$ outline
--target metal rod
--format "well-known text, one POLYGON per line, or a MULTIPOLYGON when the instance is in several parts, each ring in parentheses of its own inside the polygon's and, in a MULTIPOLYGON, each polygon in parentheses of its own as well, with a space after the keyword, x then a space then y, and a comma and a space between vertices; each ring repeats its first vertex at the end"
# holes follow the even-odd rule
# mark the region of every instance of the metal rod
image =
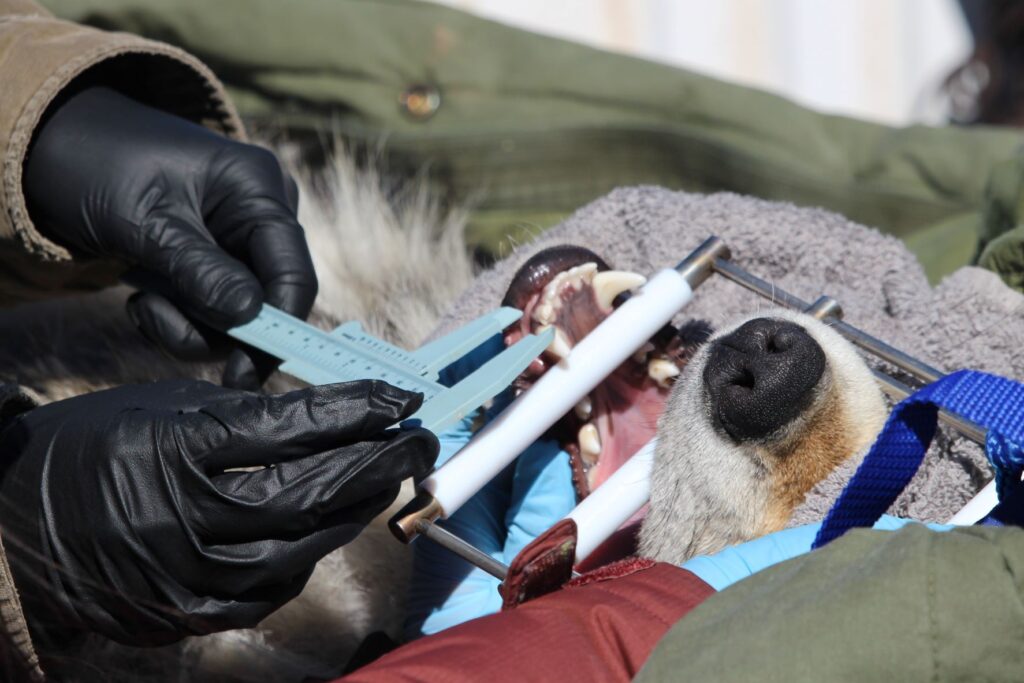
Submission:
MULTIPOLYGON (((884 342, 840 320, 835 320, 832 324, 833 328, 853 343, 905 371, 926 383, 931 383, 942 377, 944 373, 930 366, 884 342)), ((728 261, 721 259, 715 259, 714 270, 728 279, 768 299, 802 311, 811 308, 811 304, 749 273, 728 261)))
MULTIPOLYGON (((938 418, 945 423, 958 431, 966 437, 984 447, 986 442, 987 430, 979 425, 956 414, 940 409, 938 413, 938 418)), ((883 390, 891 397, 898 401, 912 394, 914 390, 883 372, 876 370, 871 371, 882 386, 883 390)))
POLYGON ((424 519, 416 521, 416 531, 420 534, 450 551, 502 581, 506 578, 509 570, 508 566, 496 560, 445 529, 424 519))
POLYGON ((430 523, 445 515, 440 503, 428 492, 421 491, 392 517, 388 525, 390 530, 397 539, 404 543, 409 543, 416 537, 418 525, 422 520, 430 523))
MULTIPOLYGON (((830 326, 854 344, 887 361, 926 383, 934 382, 945 375, 941 371, 840 320, 842 311, 837 302, 829 297, 821 297, 812 304, 797 297, 723 259, 716 259, 714 266, 715 272, 759 295, 792 308, 806 312, 821 320, 830 319, 830 326)), ((976 423, 944 410, 939 410, 938 418, 981 446, 985 444, 987 431, 976 423)), ((913 393, 913 389, 885 373, 877 370, 871 371, 889 396, 900 401, 913 393)))
POLYGON ((712 235, 704 241, 674 268, 684 278, 691 288, 695 289, 712 275, 715 271, 716 261, 727 262, 731 257, 731 251, 721 238, 712 235))

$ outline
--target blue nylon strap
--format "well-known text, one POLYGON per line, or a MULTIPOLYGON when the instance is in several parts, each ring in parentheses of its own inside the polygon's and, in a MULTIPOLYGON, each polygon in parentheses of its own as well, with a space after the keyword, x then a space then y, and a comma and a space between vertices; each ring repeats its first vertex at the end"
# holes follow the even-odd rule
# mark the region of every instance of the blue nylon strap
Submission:
POLYGON ((1006 501, 1021 487, 1020 480, 1024 465, 1024 450, 1018 445, 1024 443, 1024 384, 981 372, 962 370, 947 376, 921 389, 898 404, 891 414, 875 443, 826 517, 812 547, 821 547, 854 527, 870 527, 886 512, 917 471, 936 430, 938 408, 944 408, 989 429, 986 451, 996 472, 997 489, 1001 501, 1006 501))

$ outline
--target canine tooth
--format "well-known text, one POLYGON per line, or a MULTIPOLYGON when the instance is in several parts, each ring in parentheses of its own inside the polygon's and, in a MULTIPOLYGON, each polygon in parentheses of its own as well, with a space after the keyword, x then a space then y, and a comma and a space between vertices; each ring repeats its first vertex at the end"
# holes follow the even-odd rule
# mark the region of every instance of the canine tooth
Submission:
POLYGON ((599 433, 595 425, 589 423, 581 427, 578 433, 578 439, 580 447, 581 456, 586 463, 590 465, 596 464, 602 449, 599 433))
POLYGON ((653 343, 647 342, 633 354, 633 360, 638 363, 645 363, 649 354, 655 350, 653 343))
POLYGON ((639 274, 626 271, 605 271, 595 274, 591 282, 598 302, 604 308, 611 308, 613 300, 622 292, 633 289, 642 285, 646 282, 646 278, 639 274))
POLYGON ((662 388, 668 388, 671 380, 680 374, 680 371, 674 363, 666 359, 659 358, 650 361, 648 364, 648 375, 658 383, 662 388))
POLYGON ((591 399, 587 396, 586 396, 578 402, 575 407, 575 414, 582 420, 586 420, 590 419, 592 412, 592 404, 591 399))
POLYGON ((554 308, 549 302, 543 302, 534 309, 533 318, 538 322, 544 325, 549 325, 553 323, 555 318, 554 312, 554 308))
MULTIPOLYGON (((549 352, 560 360, 566 358, 570 355, 572 347, 565 333, 560 328, 555 328, 555 335, 547 350, 549 352)), ((551 325, 546 325, 540 329, 539 332, 545 331, 551 325)))

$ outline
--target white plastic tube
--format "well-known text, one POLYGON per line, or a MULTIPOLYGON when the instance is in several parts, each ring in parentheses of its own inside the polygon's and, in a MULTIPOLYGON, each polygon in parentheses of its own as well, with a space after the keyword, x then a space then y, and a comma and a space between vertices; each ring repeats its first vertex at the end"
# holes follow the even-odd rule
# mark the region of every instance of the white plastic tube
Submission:
POLYGON ((444 517, 451 515, 593 389, 672 318, 692 297, 693 291, 683 276, 674 269, 666 269, 659 272, 574 347, 569 356, 551 368, 531 387, 521 395, 443 466, 422 482, 421 488, 433 495, 442 508, 444 517))
POLYGON ((581 562, 635 514, 648 502, 650 494, 650 478, 657 439, 653 438, 646 444, 568 514, 577 524, 577 541, 575 563, 581 562))
POLYGON ((949 520, 949 524, 961 526, 967 526, 975 524, 991 512, 998 502, 994 481, 992 481, 977 494, 958 512, 949 520))

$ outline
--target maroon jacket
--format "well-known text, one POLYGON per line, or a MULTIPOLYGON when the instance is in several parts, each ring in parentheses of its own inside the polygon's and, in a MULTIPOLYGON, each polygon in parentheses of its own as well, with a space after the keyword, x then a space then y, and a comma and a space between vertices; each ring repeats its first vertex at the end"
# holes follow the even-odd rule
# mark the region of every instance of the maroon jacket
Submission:
POLYGON ((438 683, 552 680, 559 683, 632 680, 666 630, 715 591, 692 573, 672 565, 633 558, 597 569, 570 582, 564 588, 508 610, 474 620, 405 645, 340 680, 353 683, 372 683, 382 681, 419 681, 438 683))

